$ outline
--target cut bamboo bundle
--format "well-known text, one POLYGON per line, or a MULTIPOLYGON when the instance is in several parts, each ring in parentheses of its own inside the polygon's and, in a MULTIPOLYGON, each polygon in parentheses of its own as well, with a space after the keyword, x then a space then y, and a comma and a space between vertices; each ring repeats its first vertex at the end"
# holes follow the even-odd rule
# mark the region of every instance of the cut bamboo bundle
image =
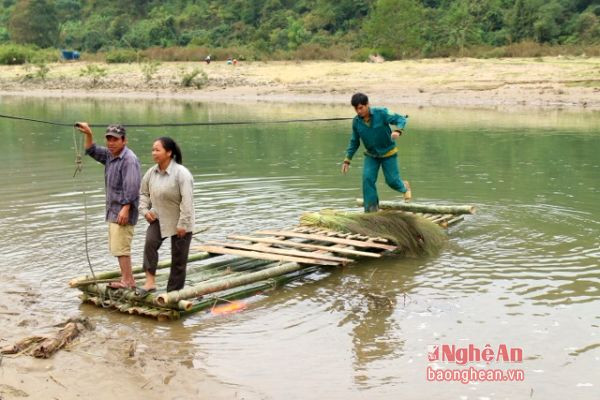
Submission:
POLYGON ((283 246, 311 249, 322 250, 328 251, 333 253, 357 256, 376 258, 380 258, 382 254, 362 251, 334 246, 316 245, 317 244, 296 242, 289 240, 284 240, 271 238, 247 236, 248 235, 229 235, 228 238, 235 240, 242 240, 251 242, 277 244, 283 246))
POLYGON ((272 235, 306 239, 325 242, 348 245, 363 248, 376 248, 391 251, 395 250, 396 246, 373 242, 330 237, 323 235, 295 233, 297 232, 289 231, 262 230, 255 233, 259 234, 272 235))
MULTIPOLYGON (((155 298, 156 294, 150 293, 143 297, 137 296, 134 290, 119 290, 118 292, 107 288, 107 285, 103 284, 97 284, 92 283, 85 286, 79 286, 79 289, 87 293, 88 295, 95 296, 108 301, 114 301, 118 299, 121 302, 139 303, 151 306, 155 306, 155 298)), ((178 304, 175 304, 172 308, 176 308, 178 304)))
POLYGON ((309 258, 289 256, 278 254, 273 254, 255 251, 240 250, 228 248, 220 246, 200 245, 194 248, 211 253, 240 255, 239 256, 257 259, 265 260, 284 261, 293 262, 335 266, 341 264, 338 262, 309 258))
MULTIPOLYGON (((467 205, 459 205, 455 206, 443 205, 431 205, 414 203, 410 203, 387 201, 380 201, 379 206, 380 209, 390 209, 417 212, 422 212, 442 214, 450 213, 453 214, 474 214, 476 210, 475 206, 467 205)), ((363 206, 363 199, 356 199, 358 206, 363 206)))
POLYGON ((338 257, 321 253, 301 251, 297 250, 284 249, 273 247, 266 245, 260 245, 256 244, 252 245, 247 245, 236 243, 231 243, 211 242, 206 245, 213 245, 244 250, 257 251, 278 254, 301 257, 313 259, 338 262, 343 264, 353 262, 353 260, 348 258, 338 257))
POLYGON ((122 303, 107 301, 109 302, 103 301, 97 297, 88 296, 84 301, 84 302, 93 304, 97 306, 101 306, 115 309, 121 312, 130 314, 131 315, 137 315, 155 318, 160 321, 177 319, 181 316, 181 311, 176 310, 152 307, 153 306, 140 306, 127 303, 122 303))
POLYGON ((260 270, 262 271, 252 272, 236 278, 230 279, 224 279, 213 283, 203 284, 196 286, 182 289, 182 290, 164 293, 157 296, 156 302, 160 306, 172 308, 180 301, 197 297, 227 289, 268 279, 299 270, 307 266, 291 262, 260 270))

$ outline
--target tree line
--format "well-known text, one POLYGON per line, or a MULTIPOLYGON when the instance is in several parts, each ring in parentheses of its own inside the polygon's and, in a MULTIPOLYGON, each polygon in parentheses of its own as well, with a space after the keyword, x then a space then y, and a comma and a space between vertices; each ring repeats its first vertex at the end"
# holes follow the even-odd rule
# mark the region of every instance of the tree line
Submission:
POLYGON ((398 58, 444 56, 475 46, 499 47, 525 41, 551 45, 600 45, 600 2, 596 0, 195 0, 0 0, 3 4, 0 14, 0 42, 33 45, 43 48, 69 48, 87 52, 110 51, 116 49, 142 50, 153 47, 202 47, 212 49, 231 47, 245 48, 248 54, 270 54, 277 51, 293 51, 310 46, 323 49, 342 47, 380 53, 387 58, 398 58))

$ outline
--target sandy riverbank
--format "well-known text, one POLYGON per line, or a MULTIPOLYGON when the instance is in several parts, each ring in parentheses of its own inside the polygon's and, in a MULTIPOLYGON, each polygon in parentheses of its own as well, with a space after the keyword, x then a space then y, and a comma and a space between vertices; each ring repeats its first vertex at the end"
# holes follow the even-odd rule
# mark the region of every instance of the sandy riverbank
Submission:
POLYGON ((346 103, 353 92, 362 91, 369 94, 373 103, 419 106, 517 108, 526 107, 600 109, 600 58, 546 57, 533 59, 449 59, 411 60, 379 63, 346 63, 327 61, 317 62, 245 62, 235 66, 219 62, 207 64, 184 62, 162 63, 150 81, 146 82, 140 64, 104 64, 107 74, 94 85, 90 76, 81 76, 81 72, 86 66, 85 62, 50 64, 45 80, 35 76, 37 67, 13 66, 0 66, 0 95, 56 97, 129 98, 153 98, 224 102, 243 101, 346 103), (207 75, 207 83, 200 89, 181 86, 182 75, 196 67, 201 68, 207 75))

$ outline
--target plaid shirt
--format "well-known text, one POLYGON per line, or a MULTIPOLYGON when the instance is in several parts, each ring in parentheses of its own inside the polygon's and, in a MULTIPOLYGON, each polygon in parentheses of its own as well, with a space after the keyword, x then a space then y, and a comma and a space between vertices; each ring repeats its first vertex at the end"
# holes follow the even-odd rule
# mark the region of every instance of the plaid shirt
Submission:
POLYGON ((99 162, 105 165, 106 212, 106 220, 110 222, 116 222, 119 213, 123 205, 131 204, 129 212, 129 225, 136 225, 138 218, 139 195, 141 180, 140 163, 137 157, 128 147, 124 147, 119 156, 115 157, 107 148, 94 144, 85 152, 90 156, 99 162))

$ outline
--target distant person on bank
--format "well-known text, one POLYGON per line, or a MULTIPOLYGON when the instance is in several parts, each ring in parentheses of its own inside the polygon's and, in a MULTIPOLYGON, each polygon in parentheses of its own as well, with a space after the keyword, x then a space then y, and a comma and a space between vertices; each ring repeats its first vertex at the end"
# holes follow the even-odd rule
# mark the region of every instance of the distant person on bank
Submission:
POLYGON ((405 200, 409 201, 412 196, 411 189, 408 181, 403 181, 400 176, 397 155, 398 150, 395 141, 403 132, 407 117, 397 114, 390 113, 385 107, 371 107, 367 96, 362 93, 355 93, 350 100, 357 114, 352 120, 352 136, 346 152, 346 157, 342 165, 342 173, 346 174, 349 170, 351 161, 362 140, 365 150, 362 183, 364 206, 365 212, 373 212, 378 210, 379 201, 376 186, 380 166, 383 171, 387 185, 393 189, 402 193, 405 200), (397 126, 394 131, 390 128, 390 124, 397 126))
POLYGON ((106 217, 109 227, 109 248, 112 255, 118 258, 122 277, 120 281, 108 283, 108 287, 115 289, 130 289, 136 286, 132 272, 131 257, 131 244, 135 225, 138 219, 139 194, 141 177, 140 163, 137 157, 127 146, 126 129, 121 125, 109 125, 105 133, 106 147, 99 146, 94 143, 92 131, 87 123, 80 122, 75 125, 85 136, 85 146, 87 154, 105 166, 106 217))
POLYGON ((155 276, 159 258, 158 251, 165 239, 170 237, 171 245, 171 259, 172 263, 166 291, 181 290, 185 283, 187 262, 195 220, 193 194, 193 177, 187 168, 182 165, 182 156, 180 148, 174 140, 168 137, 160 137, 153 143, 152 156, 156 164, 149 169, 143 177, 141 186, 139 211, 149 223, 147 231, 144 249, 143 266, 146 277, 146 282, 144 286, 138 289, 138 294, 143 296, 156 290, 155 276))

